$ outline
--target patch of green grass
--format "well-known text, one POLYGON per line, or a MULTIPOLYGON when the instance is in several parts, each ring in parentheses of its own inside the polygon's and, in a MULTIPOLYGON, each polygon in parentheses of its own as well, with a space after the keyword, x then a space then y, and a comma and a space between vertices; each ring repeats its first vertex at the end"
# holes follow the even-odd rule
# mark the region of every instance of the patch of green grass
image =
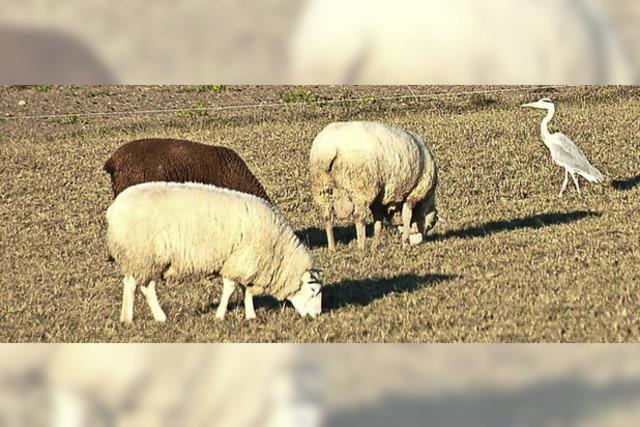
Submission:
POLYGON ((96 89, 98 90, 92 90, 88 93, 88 97, 92 98, 102 96, 108 95, 107 91, 100 89, 96 89))
POLYGON ((67 113, 67 114, 63 116, 58 118, 58 123, 59 123, 63 125, 69 125, 84 124, 86 123, 86 119, 82 117, 75 113, 67 113))
POLYGON ((220 93, 228 89, 227 85, 215 84, 211 85, 204 85, 190 86, 185 90, 189 92, 204 93, 220 93))
POLYGON ((358 97, 358 102, 365 105, 370 106, 375 104, 379 102, 378 97, 374 94, 369 94, 358 97))
POLYGON ((50 91, 52 87, 51 85, 32 85, 31 88, 35 91, 41 93, 45 93, 50 91))
POLYGON ((318 95, 315 94, 311 89, 300 87, 290 90, 281 92, 280 97, 283 102, 288 103, 316 103, 319 99, 318 95))
POLYGON ((190 109, 180 111, 176 112, 176 116, 182 118, 203 118, 209 116, 209 111, 207 107, 202 101, 197 101, 192 104, 190 109))

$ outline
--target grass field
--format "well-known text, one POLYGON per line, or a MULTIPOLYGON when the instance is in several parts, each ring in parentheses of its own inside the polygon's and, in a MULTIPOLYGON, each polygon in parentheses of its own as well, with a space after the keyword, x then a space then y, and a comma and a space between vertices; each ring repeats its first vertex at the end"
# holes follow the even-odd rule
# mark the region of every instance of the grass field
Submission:
POLYGON ((640 88, 631 87, 508 88, 506 92, 382 100, 395 95, 483 90, 479 87, 315 87, 304 90, 287 87, 38 87, 0 87, 0 341, 93 341, 424 342, 566 342, 637 342, 640 337, 640 222, 638 218, 640 186, 640 88), (327 271, 323 314, 315 319, 301 319, 289 305, 282 311, 276 302, 267 298, 256 299, 257 321, 244 321, 242 306, 233 304, 225 322, 214 319, 221 283, 219 278, 160 285, 158 295, 169 319, 165 325, 155 324, 141 295, 137 296, 133 326, 118 324, 122 285, 117 265, 107 262, 104 214, 112 199, 108 177, 101 167, 112 151, 128 140, 150 136, 181 138, 231 147, 245 159, 279 208, 327 271), (343 223, 337 230, 338 250, 328 253, 320 218, 310 196, 307 167, 311 139, 331 120, 376 119, 418 132, 432 148, 440 168, 438 207, 446 222, 438 224, 425 244, 415 247, 401 245, 396 231, 386 228, 379 250, 357 251, 353 226, 343 223), (607 177, 605 185, 582 183, 583 197, 578 197, 571 184, 564 198, 557 198, 564 172, 552 163, 538 136, 543 112, 520 108, 520 104, 550 95, 559 109, 550 128, 568 134, 607 177), (190 111, 85 117, 74 113, 167 109, 190 107, 190 111), (232 105, 283 102, 283 107, 209 111, 207 105, 232 105), (64 116, 25 119, 19 116, 53 113, 64 116))

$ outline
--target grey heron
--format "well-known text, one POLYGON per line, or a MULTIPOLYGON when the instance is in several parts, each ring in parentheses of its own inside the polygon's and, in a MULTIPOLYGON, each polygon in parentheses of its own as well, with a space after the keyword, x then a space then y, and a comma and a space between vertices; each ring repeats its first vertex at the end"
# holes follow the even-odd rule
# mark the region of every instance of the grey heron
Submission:
POLYGON ((555 113, 555 107, 552 101, 548 98, 543 98, 538 101, 522 105, 522 107, 526 107, 547 110, 547 115, 543 120, 540 127, 542 140, 549 150, 553 161, 558 165, 565 169, 565 176, 559 196, 561 197, 567 187, 569 174, 571 177, 580 196, 580 188, 576 174, 581 175, 590 182, 601 183, 604 178, 600 171, 591 164, 585 155, 576 144, 571 141, 567 136, 559 132, 552 134, 549 130, 548 125, 555 113))

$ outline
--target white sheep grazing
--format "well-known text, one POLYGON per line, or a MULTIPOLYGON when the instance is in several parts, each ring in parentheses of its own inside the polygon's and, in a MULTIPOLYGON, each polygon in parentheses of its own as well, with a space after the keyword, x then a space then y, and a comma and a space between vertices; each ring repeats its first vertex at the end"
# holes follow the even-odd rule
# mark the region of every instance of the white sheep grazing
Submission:
POLYGON ((321 270, 315 269, 312 256, 280 214, 266 201, 251 195, 204 184, 163 182, 152 182, 132 186, 120 193, 107 211, 107 239, 109 250, 124 274, 123 302, 120 320, 128 323, 132 321, 135 290, 139 283, 155 320, 165 322, 166 316, 158 302, 155 289, 157 281, 171 277, 217 274, 223 277, 223 292, 215 317, 223 318, 236 283, 245 287, 245 315, 247 319, 255 318, 252 295, 269 294, 280 300, 289 299, 300 314, 315 316, 321 312, 321 270))
POLYGON ((312 192, 315 201, 321 208, 326 227, 329 248, 334 249, 333 223, 334 217, 344 219, 354 215, 355 219, 358 244, 361 249, 365 246, 365 222, 370 209, 374 220, 374 246, 378 243, 385 217, 397 225, 403 224, 403 240, 413 244, 421 242, 424 235, 435 225, 437 218, 435 199, 437 180, 437 167, 432 154, 417 135, 392 126, 376 122, 356 121, 331 123, 318 134, 313 142, 310 154, 310 171, 312 192), (410 238, 413 224, 420 239, 410 238))

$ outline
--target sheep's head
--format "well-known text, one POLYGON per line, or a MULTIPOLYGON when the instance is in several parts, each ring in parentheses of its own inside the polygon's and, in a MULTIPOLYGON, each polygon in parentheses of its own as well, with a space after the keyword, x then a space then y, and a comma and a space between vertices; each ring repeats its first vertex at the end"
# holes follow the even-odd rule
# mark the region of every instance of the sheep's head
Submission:
POLYGON ((402 219, 402 209, 400 205, 391 204, 387 209, 385 216, 386 221, 394 226, 400 226, 403 224, 402 219))
POLYGON ((319 269, 312 269, 304 272, 301 278, 301 288, 292 296, 288 298, 300 315, 304 316, 309 315, 313 317, 317 316, 321 311, 322 287, 323 270, 319 269))

